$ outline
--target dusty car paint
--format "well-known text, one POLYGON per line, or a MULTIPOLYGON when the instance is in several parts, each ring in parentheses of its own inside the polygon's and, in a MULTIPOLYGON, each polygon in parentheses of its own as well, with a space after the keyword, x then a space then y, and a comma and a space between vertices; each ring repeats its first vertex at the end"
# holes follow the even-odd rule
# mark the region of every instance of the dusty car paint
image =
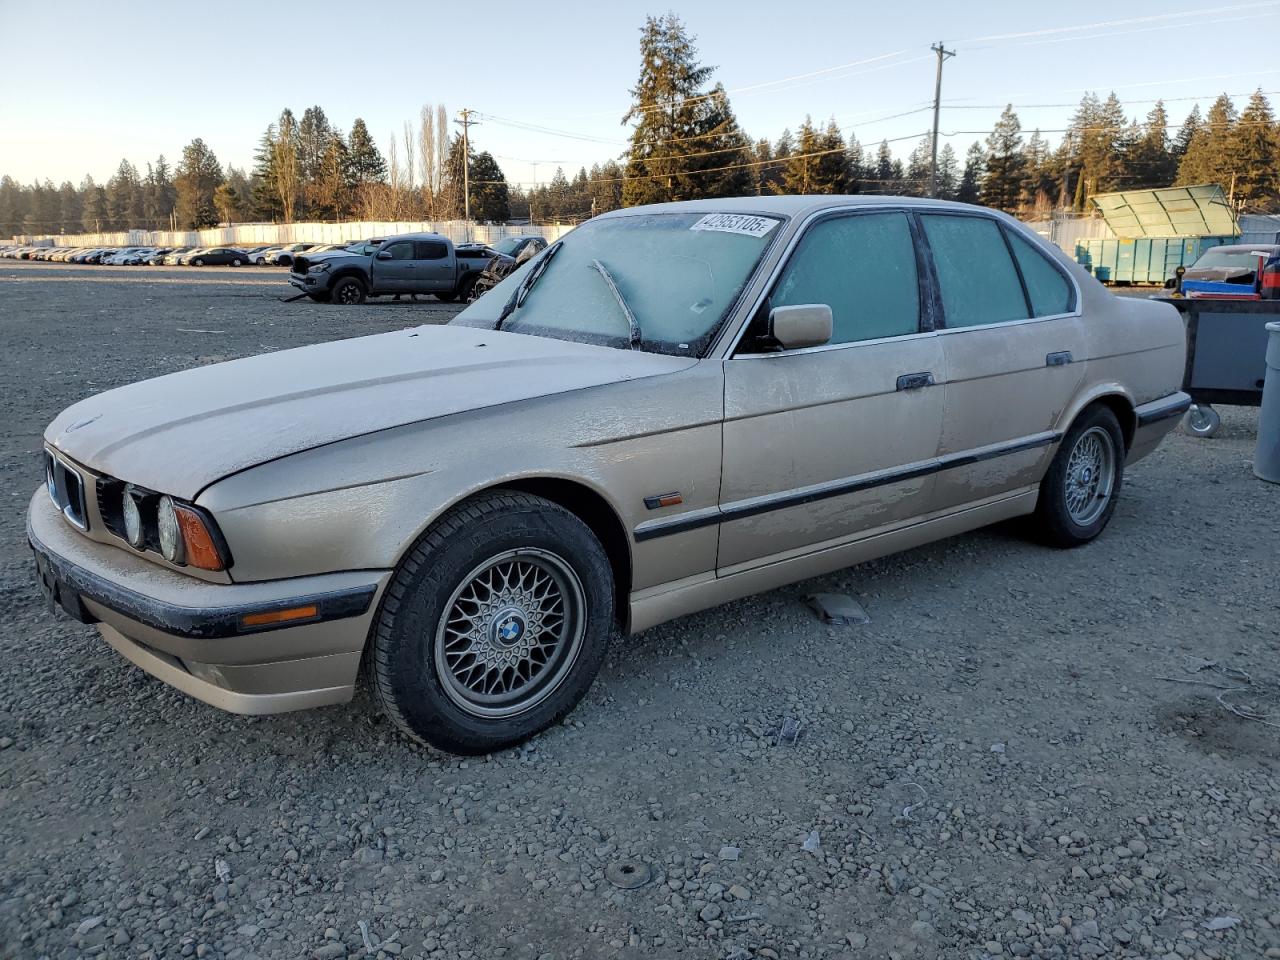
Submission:
MULTIPOLYGON (((406 550, 449 508, 479 491, 509 487, 540 493, 587 517, 611 556, 625 627, 635 631, 694 610, 1034 510, 1040 480, 1072 418, 1099 398, 1115 409, 1129 438, 1129 460, 1148 454, 1173 425, 1184 352, 1181 320, 1169 305, 1115 298, 1065 256, 1001 216, 1062 266, 1075 288, 1076 308, 1068 315, 771 354, 740 351, 740 338, 797 238, 813 218, 839 209, 922 209, 929 203, 892 198, 786 197, 643 208, 648 212, 703 210, 785 217, 757 269, 703 358, 671 356, 470 327, 426 328, 305 348, 193 370, 104 393, 69 408, 51 424, 45 440, 92 479, 100 473, 193 501, 213 515, 236 560, 226 574, 195 574, 130 551, 91 522, 88 536, 71 531, 40 492, 33 499, 28 523, 34 543, 143 591, 200 605, 210 590, 313 593, 334 576, 352 575, 380 592, 406 550), (903 392, 898 377, 931 371, 933 386, 903 392), (679 502, 651 507, 645 500, 678 491, 679 502)), ((177 638, 98 607, 102 632, 117 650, 193 695, 233 710, 259 713, 349 698, 372 614, 252 635, 232 644, 177 638)))

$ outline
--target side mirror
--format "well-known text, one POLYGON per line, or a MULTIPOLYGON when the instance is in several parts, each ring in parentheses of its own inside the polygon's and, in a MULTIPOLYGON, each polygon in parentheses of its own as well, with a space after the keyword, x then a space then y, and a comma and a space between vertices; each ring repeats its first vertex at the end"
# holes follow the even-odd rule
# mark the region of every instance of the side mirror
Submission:
POLYGON ((796 349, 827 344, 831 339, 833 332, 833 315, 830 306, 822 303, 775 307, 769 313, 769 335, 785 349, 796 349))
POLYGON ((383 250, 376 253, 376 259, 383 260, 391 260, 393 255, 388 251, 383 250))

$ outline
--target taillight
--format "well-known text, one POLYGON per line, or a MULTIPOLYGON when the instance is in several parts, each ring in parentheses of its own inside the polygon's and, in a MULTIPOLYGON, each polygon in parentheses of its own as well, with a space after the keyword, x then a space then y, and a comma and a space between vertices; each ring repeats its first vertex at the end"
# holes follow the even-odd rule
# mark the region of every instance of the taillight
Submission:
POLYGON ((1280 299, 1280 262, 1273 262, 1263 269, 1261 273, 1259 288, 1260 295, 1267 299, 1280 299))

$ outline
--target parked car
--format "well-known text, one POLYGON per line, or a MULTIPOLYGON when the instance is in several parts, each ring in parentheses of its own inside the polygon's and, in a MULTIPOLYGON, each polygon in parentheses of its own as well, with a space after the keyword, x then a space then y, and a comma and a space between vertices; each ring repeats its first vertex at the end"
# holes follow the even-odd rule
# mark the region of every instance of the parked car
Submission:
POLYGON ((173 249, 163 256, 159 258, 157 265, 178 265, 183 257, 197 248, 187 247, 179 247, 173 249))
POLYGON ((477 251, 456 251, 451 241, 439 234, 421 233, 386 238, 371 254, 337 251, 312 257, 300 255, 295 258, 290 275, 290 284, 318 302, 332 302, 346 305, 362 303, 369 296, 417 294, 434 294, 439 300, 448 301, 469 297, 472 287, 488 259, 488 255, 477 251))
MULTIPOLYGON (((399 729, 444 749, 469 754, 502 748, 562 719, 588 690, 613 635, 1019 515, 1049 544, 1074 547, 1097 538, 1113 515, 1126 465, 1150 453, 1186 410, 1184 325, 1169 303, 1113 296, 1083 270, 1012 218, 979 207, 903 198, 781 196, 687 202, 617 210, 587 222, 529 261, 444 327, 431 325, 200 367, 95 395, 64 410, 45 431, 47 486, 31 499, 27 527, 44 591, 142 668, 200 699, 243 714, 275 712, 349 700, 365 653, 375 699, 399 729)), ((441 241, 393 237, 384 246, 395 264, 395 245, 441 241)))
POLYGON ((251 254, 251 262, 256 265, 261 266, 268 264, 268 258, 279 252, 282 247, 276 246, 269 246, 256 251, 251 254))
POLYGON ((248 255, 242 250, 236 248, 220 247, 210 247, 191 254, 187 260, 193 266, 227 265, 237 267, 249 263, 248 255))
POLYGON ((165 258, 173 252, 175 248, 167 248, 161 247, 153 250, 147 256, 143 258, 142 263, 146 265, 159 265, 163 263, 165 258))
POLYGON ((175 258, 175 262, 179 265, 189 265, 193 257, 203 253, 210 248, 202 247, 194 247, 189 249, 175 258))
POLYGON ((1218 299, 1280 299, 1280 244, 1233 244, 1218 246, 1208 249, 1188 268, 1181 270, 1176 282, 1179 292, 1188 296, 1218 299))
POLYGON ((500 241, 491 248, 494 255, 488 262, 473 286, 469 299, 474 300, 486 293, 523 263, 537 254, 548 245, 543 237, 514 237, 500 241), (519 241, 514 244, 508 241, 519 241), (504 252, 509 250, 515 253, 504 252))
POLYGON ((302 252, 308 251, 317 245, 310 243, 295 243, 278 248, 276 251, 266 254, 263 263, 275 266, 292 266, 295 255, 302 252))

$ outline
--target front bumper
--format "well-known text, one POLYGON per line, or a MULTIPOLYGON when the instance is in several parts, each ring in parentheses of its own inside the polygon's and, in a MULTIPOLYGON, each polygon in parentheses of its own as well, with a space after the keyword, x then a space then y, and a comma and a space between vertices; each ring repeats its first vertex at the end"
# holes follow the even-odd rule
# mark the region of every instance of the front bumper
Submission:
POLYGON ((308 293, 312 293, 325 289, 325 285, 320 281, 327 278, 327 274, 315 275, 309 273, 304 275, 290 273, 289 280, 290 284, 298 289, 308 293))
POLYGON ((121 547, 92 541, 67 524, 42 487, 33 497, 28 512, 28 538, 35 555, 38 580, 48 600, 80 622, 93 624, 112 647, 141 668, 197 699, 233 713, 266 714, 344 702, 351 698, 365 640, 389 571, 356 571, 244 584, 211 583, 161 567, 121 547), (245 616, 301 607, 315 609, 305 620, 282 624, 246 625, 245 616))

